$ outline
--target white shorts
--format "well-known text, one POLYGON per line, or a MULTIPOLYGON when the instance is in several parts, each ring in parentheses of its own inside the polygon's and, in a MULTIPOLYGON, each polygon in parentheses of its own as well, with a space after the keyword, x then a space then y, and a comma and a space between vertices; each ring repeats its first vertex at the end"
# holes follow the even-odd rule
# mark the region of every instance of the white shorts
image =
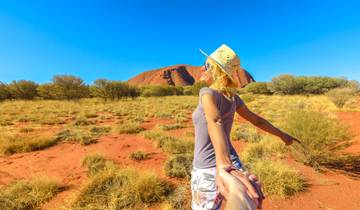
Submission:
MULTIPOLYGON (((191 206, 193 210, 218 210, 220 209, 223 198, 219 192, 215 181, 216 175, 216 167, 208 168, 204 169, 200 169, 193 167, 191 174, 191 182, 192 198, 192 202, 191 206)), ((243 168, 242 162, 238 159, 233 162, 233 166, 239 169, 243 168)))

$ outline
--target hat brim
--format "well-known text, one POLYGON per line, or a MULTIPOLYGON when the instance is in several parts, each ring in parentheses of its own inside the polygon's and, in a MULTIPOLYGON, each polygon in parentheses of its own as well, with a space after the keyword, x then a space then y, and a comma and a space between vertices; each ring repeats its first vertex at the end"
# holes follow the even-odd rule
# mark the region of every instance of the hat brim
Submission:
POLYGON ((231 80, 234 81, 233 77, 231 77, 233 76, 229 74, 225 69, 217 60, 206 53, 200 48, 199 47, 199 51, 208 58, 210 58, 215 62, 217 63, 220 68, 221 68, 224 73, 226 73, 231 80))

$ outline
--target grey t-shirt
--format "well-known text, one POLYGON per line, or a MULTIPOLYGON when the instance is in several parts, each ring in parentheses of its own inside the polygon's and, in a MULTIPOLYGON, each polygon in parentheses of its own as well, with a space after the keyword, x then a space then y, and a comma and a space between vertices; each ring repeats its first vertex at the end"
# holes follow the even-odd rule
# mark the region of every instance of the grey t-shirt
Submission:
POLYGON ((225 132, 226 140, 230 153, 230 157, 232 161, 237 159, 238 156, 230 141, 230 133, 232 126, 234 118, 234 114, 237 108, 243 104, 243 102, 238 95, 235 95, 233 101, 231 101, 225 97, 222 93, 214 89, 206 87, 200 88, 199 97, 199 103, 197 107, 192 114, 192 119, 194 124, 195 130, 195 144, 193 166, 197 168, 206 168, 215 167, 216 165, 215 151, 209 136, 207 124, 204 111, 201 102, 201 97, 205 94, 209 94, 213 96, 215 100, 218 109, 221 115, 222 120, 223 124, 223 128, 225 132))

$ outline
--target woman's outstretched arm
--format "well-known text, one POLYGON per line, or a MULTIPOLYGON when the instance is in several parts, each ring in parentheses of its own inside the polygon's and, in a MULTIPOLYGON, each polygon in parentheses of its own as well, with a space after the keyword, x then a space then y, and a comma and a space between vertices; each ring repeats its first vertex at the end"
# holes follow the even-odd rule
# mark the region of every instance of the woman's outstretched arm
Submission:
POLYGON ((299 143, 300 143, 300 141, 288 134, 282 131, 274 126, 269 122, 260 116, 256 114, 249 110, 247 106, 243 103, 236 110, 239 115, 257 127, 271 134, 279 137, 286 145, 290 145, 295 141, 299 143))

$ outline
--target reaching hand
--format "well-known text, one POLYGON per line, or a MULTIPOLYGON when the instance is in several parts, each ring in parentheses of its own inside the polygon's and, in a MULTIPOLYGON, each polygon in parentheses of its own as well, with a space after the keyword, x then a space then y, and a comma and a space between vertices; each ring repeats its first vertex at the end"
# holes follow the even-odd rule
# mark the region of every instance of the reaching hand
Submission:
POLYGON ((294 141, 300 144, 302 143, 297 139, 286 133, 283 133, 281 137, 282 141, 284 141, 284 142, 287 146, 291 145, 294 141))
POLYGON ((232 203, 236 203, 236 202, 240 205, 244 206, 244 209, 255 209, 256 207, 261 208, 261 204, 264 197, 261 192, 260 185, 259 181, 257 180, 256 176, 252 175, 246 174, 239 170, 233 170, 229 173, 226 168, 218 168, 217 173, 216 179, 216 183, 221 194, 227 200, 229 204, 232 203))

